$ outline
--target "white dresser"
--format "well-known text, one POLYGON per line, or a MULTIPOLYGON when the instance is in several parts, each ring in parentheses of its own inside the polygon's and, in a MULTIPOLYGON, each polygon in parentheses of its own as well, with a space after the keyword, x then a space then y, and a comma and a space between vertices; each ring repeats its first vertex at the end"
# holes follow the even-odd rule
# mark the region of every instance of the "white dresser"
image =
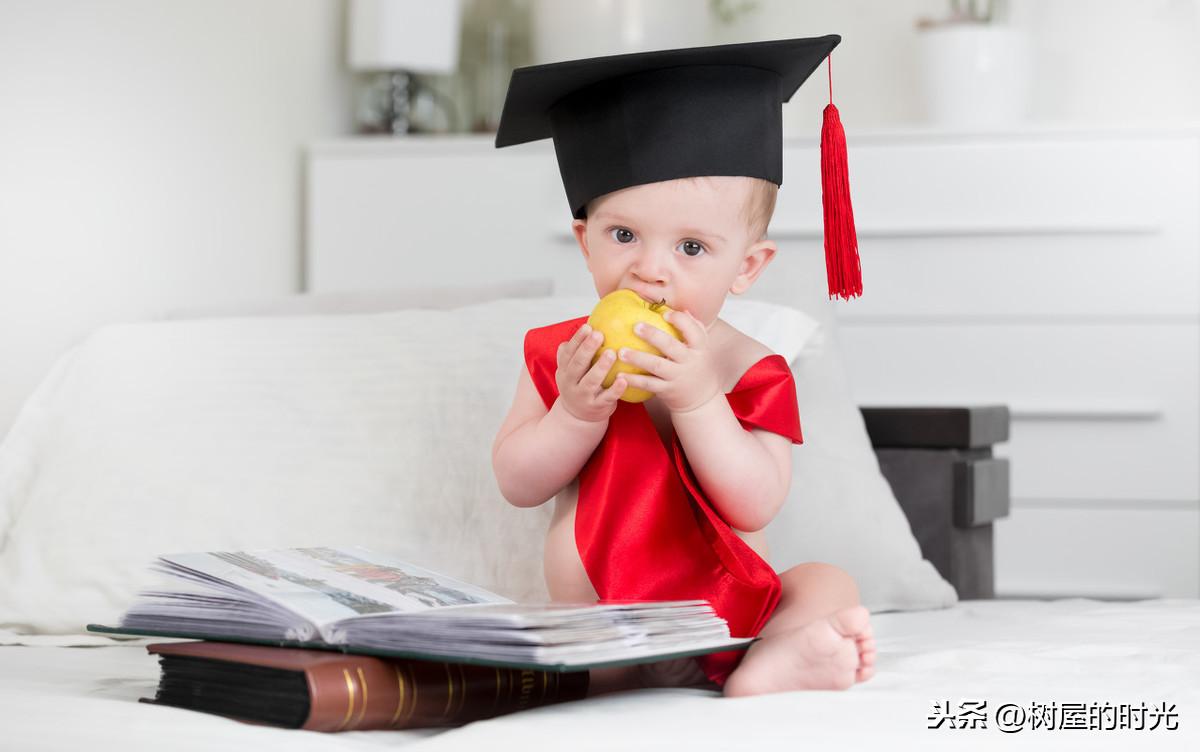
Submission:
MULTIPOLYGON (((1012 459, 1013 513, 996 524, 996 589, 999 596, 1200 597, 1200 131, 1034 131, 1016 134, 959 136, 920 133, 850 136, 851 183, 864 270, 865 297, 836 305, 838 325, 856 396, 863 405, 1009 405, 1013 413, 1012 439, 997 452, 1012 459)), ((419 285, 483 283, 538 276, 552 277, 563 295, 593 291, 569 234, 569 215, 548 143, 496 151, 485 137, 404 140, 360 139, 313 144, 307 158, 307 288, 327 292, 419 285)), ((751 295, 780 302, 823 283, 817 146, 814 140, 787 144, 784 188, 772 231, 782 254, 751 295)))

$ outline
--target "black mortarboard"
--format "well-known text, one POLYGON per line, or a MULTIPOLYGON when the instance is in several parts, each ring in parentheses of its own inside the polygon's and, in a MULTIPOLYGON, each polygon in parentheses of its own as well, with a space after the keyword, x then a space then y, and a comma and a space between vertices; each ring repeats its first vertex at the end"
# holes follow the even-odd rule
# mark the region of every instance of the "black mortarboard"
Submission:
POLYGON ((498 148, 552 137, 570 208, 576 218, 582 218, 590 200, 624 188, 673 179, 700 176, 747 176, 782 184, 782 106, 840 42, 837 34, 822 37, 771 41, 619 55, 520 68, 513 71, 496 138, 498 148))
POLYGON ((495 143, 500 147, 552 137, 570 207, 577 219, 590 200, 622 188, 683 177, 726 175, 757 177, 782 184, 782 106, 841 40, 834 36, 630 54, 521 68, 513 72, 495 143))

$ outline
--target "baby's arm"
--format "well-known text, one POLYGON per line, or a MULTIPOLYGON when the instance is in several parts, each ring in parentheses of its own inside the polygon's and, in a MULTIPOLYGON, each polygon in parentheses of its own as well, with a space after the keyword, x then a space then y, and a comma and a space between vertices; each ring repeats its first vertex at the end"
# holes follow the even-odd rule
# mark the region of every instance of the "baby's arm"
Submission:
POLYGON ((747 431, 738 420, 724 395, 705 329, 695 318, 683 312, 668 313, 670 322, 684 334, 684 341, 680 342, 653 327, 638 327, 637 333, 663 353, 664 357, 622 352, 621 359, 650 371, 652 376, 630 376, 630 385, 655 392, 671 412, 672 424, 692 471, 711 503, 731 527, 746 532, 758 531, 767 525, 783 505, 791 482, 791 439, 762 429, 747 431))
POLYGON ((693 473, 716 509, 731 527, 746 532, 761 530, 773 519, 783 505, 791 482, 791 439, 762 429, 746 430, 734 415, 727 400, 722 397, 720 401, 714 400, 695 410, 672 417, 676 432, 693 473))
POLYGON ((619 376, 610 388, 604 389, 601 383, 616 357, 611 350, 605 352, 593 367, 591 360, 603 342, 603 336, 584 324, 573 337, 558 347, 556 378, 559 396, 548 411, 527 369, 522 370, 513 404, 498 432, 492 451, 493 466, 502 494, 510 503, 520 507, 537 506, 550 499, 575 478, 602 438, 618 398, 625 388, 625 379, 619 376))

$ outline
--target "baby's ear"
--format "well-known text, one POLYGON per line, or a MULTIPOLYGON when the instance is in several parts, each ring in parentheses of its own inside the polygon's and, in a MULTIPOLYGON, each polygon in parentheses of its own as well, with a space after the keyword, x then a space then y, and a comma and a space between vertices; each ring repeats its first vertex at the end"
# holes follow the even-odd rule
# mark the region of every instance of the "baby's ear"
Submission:
POLYGON ((586 261, 589 257, 589 253, 587 245, 587 219, 575 219, 572 224, 572 230, 576 240, 586 261))
POLYGON ((739 295, 747 292, 773 259, 777 251, 777 244, 773 241, 766 238, 753 244, 747 251, 737 275, 729 289, 732 294, 739 295))

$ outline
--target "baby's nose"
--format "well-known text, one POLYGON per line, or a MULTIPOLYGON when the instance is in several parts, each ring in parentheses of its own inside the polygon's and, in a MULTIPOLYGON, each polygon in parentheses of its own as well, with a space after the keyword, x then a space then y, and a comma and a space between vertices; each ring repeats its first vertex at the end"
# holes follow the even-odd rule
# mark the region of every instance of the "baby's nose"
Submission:
POLYGON ((636 260, 632 269, 633 273, 643 281, 655 283, 664 283, 667 278, 667 273, 669 266, 669 255, 661 250, 652 248, 643 251, 636 260))

